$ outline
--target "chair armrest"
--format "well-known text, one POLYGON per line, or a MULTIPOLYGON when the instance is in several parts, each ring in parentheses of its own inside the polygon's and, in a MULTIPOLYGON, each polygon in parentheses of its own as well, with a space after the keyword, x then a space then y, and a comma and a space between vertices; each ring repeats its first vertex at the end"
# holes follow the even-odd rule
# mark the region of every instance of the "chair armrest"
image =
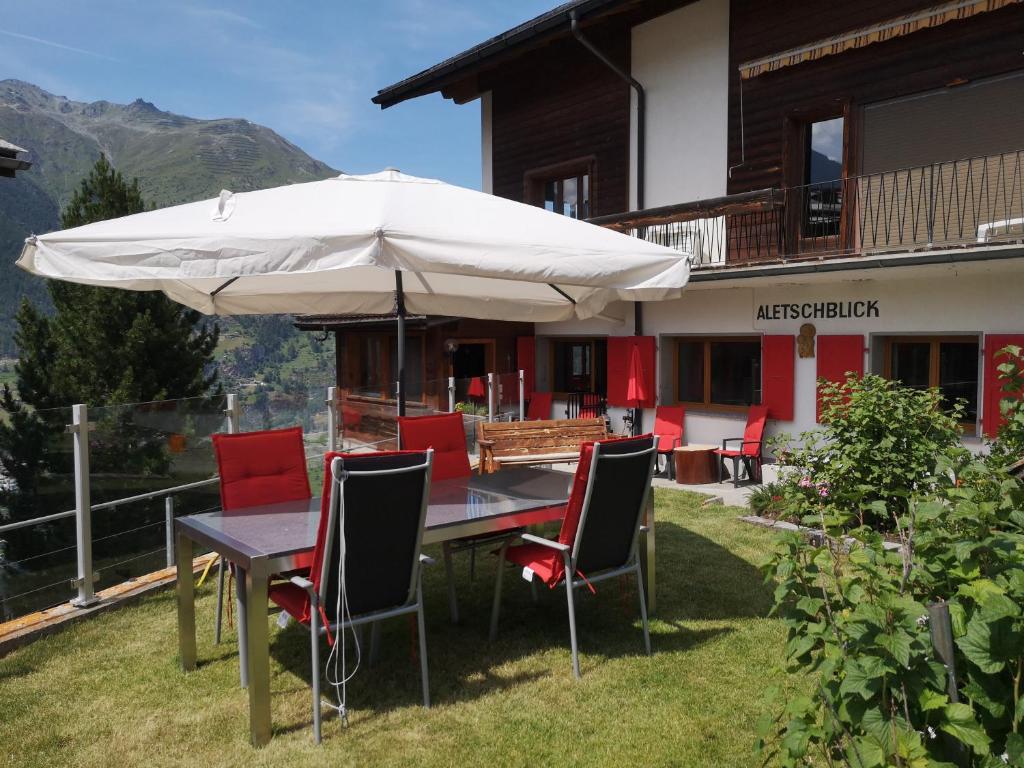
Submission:
POLYGON ((436 564, 436 560, 429 556, 421 553, 419 556, 419 563, 422 565, 432 566, 436 564))
POLYGON ((307 594, 310 600, 311 605, 318 605, 318 595, 313 584, 310 580, 300 576, 292 576, 289 581, 294 585, 304 590, 307 594))
POLYGON ((734 442, 740 442, 742 445, 743 439, 742 437, 735 437, 731 438, 727 438, 722 440, 722 450, 726 450, 728 447, 727 443, 734 442))
POLYGON ((478 445, 486 447, 491 447, 495 444, 493 440, 478 439, 477 441, 478 445))
POLYGON ((521 539, 528 542, 538 544, 558 551, 564 553, 569 552, 571 548, 569 545, 564 544, 531 534, 527 533, 521 534, 521 539))

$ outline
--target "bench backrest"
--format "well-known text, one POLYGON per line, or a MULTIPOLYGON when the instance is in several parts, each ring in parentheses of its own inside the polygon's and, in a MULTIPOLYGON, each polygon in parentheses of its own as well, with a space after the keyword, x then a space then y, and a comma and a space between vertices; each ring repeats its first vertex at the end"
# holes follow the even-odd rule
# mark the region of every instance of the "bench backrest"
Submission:
POLYGON ((479 422, 478 427, 479 439, 493 442, 493 454, 495 458, 578 452, 582 442, 600 440, 607 437, 606 424, 603 417, 591 418, 510 422, 479 422))

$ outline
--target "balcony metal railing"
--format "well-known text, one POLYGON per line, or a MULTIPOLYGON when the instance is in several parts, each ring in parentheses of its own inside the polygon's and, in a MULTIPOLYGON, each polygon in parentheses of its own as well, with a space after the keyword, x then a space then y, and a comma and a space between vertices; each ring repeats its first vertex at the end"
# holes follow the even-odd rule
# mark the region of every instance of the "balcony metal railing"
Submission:
POLYGON ((804 258, 854 256, 942 248, 973 247, 1024 240, 1024 150, 1000 154, 975 157, 786 188, 763 190, 684 204, 591 219, 594 223, 692 253, 693 268, 737 266, 804 258))

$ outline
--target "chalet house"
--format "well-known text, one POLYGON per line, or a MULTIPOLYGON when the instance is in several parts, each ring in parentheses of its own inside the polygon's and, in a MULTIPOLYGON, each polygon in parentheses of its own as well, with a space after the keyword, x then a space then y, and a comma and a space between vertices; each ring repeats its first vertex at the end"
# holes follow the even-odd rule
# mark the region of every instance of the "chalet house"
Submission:
MULTIPOLYGON (((773 431, 794 433, 815 426, 817 379, 840 379, 846 371, 875 372, 916 387, 938 386, 947 397, 967 399, 967 440, 995 431, 999 416, 994 354, 1008 343, 1024 342, 1024 4, 1010 0, 811 2, 805 0, 574 0, 379 92, 373 100, 384 108, 436 92, 458 104, 480 102, 484 190, 691 252, 692 282, 678 301, 639 305, 620 326, 599 320, 517 327, 494 323, 472 328, 467 337, 507 352, 488 365, 524 368, 538 391, 594 391, 607 399, 614 426, 625 409, 625 374, 633 345, 639 346, 657 388, 656 403, 685 405, 687 439, 705 443, 740 434, 748 405, 766 403, 773 431)), ((444 352, 437 352, 427 371, 443 371, 444 352)), ((646 429, 653 425, 653 398, 643 416, 646 429)))

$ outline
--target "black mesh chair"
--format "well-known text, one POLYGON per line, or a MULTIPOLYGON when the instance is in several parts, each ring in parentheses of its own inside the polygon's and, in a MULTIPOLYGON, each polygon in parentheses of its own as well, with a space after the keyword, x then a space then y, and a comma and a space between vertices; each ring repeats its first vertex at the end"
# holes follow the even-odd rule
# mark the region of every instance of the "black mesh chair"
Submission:
POLYGON ((309 580, 298 576, 270 589, 270 598, 311 630, 311 643, 314 737, 319 744, 321 736, 320 665, 319 635, 326 634, 333 644, 349 628, 413 613, 417 616, 424 707, 429 707, 429 689, 422 595, 421 563, 432 561, 419 553, 430 491, 430 473, 433 451, 370 454, 328 455, 330 499, 322 512, 309 580), (340 588, 343 563, 344 593, 340 588))
MULTIPOLYGON (((524 544, 512 547, 503 545, 498 558, 502 565, 507 561, 523 568, 524 577, 533 585, 538 577, 551 588, 564 584, 566 591, 574 676, 580 678, 574 599, 575 589, 626 574, 635 574, 639 593, 641 618, 646 652, 651 653, 646 606, 638 549, 639 532, 644 529, 641 523, 650 492, 657 454, 658 436, 647 435, 637 438, 613 440, 584 445, 576 478, 559 538, 556 542, 526 533, 521 536, 524 544), (584 488, 580 504, 577 485, 584 488)), ((503 567, 499 567, 495 590, 490 632, 491 640, 496 638, 500 608, 503 567)))

